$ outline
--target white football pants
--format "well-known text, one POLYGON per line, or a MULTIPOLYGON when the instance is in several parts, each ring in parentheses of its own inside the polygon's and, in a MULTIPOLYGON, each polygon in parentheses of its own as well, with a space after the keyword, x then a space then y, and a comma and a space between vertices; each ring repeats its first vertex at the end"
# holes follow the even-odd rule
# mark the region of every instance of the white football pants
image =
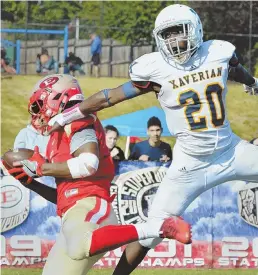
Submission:
MULTIPOLYGON (((176 144, 173 151, 173 161, 167 172, 167 173, 159 187, 148 214, 148 220, 153 219, 163 220, 171 216, 178 216, 182 215, 186 208, 202 193, 218 185, 229 181, 238 180, 242 180, 252 182, 258 182, 258 147, 247 142, 234 135, 233 142, 231 146, 225 150, 222 150, 211 155, 198 157, 188 155, 182 152, 176 144)), ((162 239, 148 239, 139 242, 144 246, 152 248, 159 243, 162 239)))

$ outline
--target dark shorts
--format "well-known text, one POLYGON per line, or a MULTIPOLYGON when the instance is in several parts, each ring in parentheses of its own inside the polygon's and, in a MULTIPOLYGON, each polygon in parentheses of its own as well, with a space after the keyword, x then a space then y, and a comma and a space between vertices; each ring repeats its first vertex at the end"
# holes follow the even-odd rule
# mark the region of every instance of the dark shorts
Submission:
POLYGON ((94 66, 95 65, 96 66, 100 64, 100 54, 95 54, 92 56, 92 60, 91 60, 94 66))

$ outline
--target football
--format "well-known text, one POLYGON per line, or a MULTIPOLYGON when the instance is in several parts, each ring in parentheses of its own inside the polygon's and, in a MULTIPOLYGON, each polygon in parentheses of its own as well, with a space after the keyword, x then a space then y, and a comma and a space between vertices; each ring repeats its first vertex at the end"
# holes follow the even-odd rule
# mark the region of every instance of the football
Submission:
POLYGON ((18 149, 10 150, 5 153, 2 158, 3 159, 5 163, 5 167, 8 169, 14 168, 13 167, 13 162, 18 161, 20 161, 31 158, 34 153, 34 151, 29 149, 21 148, 18 149))

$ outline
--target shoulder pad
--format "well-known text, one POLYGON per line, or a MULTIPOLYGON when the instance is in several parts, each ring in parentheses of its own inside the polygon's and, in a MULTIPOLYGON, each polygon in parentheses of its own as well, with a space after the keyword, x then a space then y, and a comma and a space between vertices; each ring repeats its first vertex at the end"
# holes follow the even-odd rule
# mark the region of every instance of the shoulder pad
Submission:
POLYGON ((64 129, 67 136, 68 137, 81 130, 89 126, 94 124, 97 119, 97 116, 95 114, 91 114, 86 117, 85 118, 74 121, 71 123, 65 126, 64 129))
POLYGON ((218 57, 222 58, 226 58, 230 59, 233 55, 236 49, 234 45, 227 41, 219 40, 213 40, 211 46, 213 49, 214 55, 218 55, 218 57))
POLYGON ((163 58, 159 52, 154 52, 152 53, 146 54, 138 58, 134 61, 131 64, 129 68, 129 72, 131 80, 136 81, 155 81, 155 77, 156 78, 159 76, 159 72, 158 67, 161 66, 160 62, 163 62, 163 58))

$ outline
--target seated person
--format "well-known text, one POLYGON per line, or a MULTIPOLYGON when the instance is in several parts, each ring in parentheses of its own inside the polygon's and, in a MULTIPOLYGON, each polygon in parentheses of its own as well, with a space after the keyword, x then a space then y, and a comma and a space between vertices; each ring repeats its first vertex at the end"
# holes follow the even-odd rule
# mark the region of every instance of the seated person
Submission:
POLYGON ((1 48, 1 72, 4 73, 12 74, 16 74, 16 70, 10 65, 11 61, 11 60, 7 55, 5 48, 1 48))
POLYGON ((50 73, 53 69, 57 74, 59 71, 59 63, 56 61, 55 61, 53 56, 49 56, 48 52, 47 50, 43 48, 41 54, 39 54, 37 55, 36 64, 36 71, 38 74, 43 73, 50 73))
POLYGON ((70 74, 70 72, 72 72, 74 76, 76 70, 77 71, 82 75, 85 75, 85 71, 84 73, 82 66, 84 64, 80 57, 76 57, 74 53, 70 52, 68 57, 65 59, 64 70, 64 74, 70 74))
POLYGON ((116 127, 115 127, 111 125, 107 125, 104 129, 105 129, 106 137, 106 145, 108 148, 113 159, 113 160, 117 160, 120 161, 125 160, 124 152, 123 151, 120 147, 116 146, 116 143, 119 137, 119 133, 116 127))
POLYGON ((152 117, 148 120, 147 127, 148 128, 147 132, 149 139, 138 143, 134 145, 133 149, 129 158, 130 160, 153 161, 157 161, 166 162, 172 160, 172 153, 171 148, 169 144, 162 141, 161 140, 162 129, 161 122, 158 117, 152 117))

